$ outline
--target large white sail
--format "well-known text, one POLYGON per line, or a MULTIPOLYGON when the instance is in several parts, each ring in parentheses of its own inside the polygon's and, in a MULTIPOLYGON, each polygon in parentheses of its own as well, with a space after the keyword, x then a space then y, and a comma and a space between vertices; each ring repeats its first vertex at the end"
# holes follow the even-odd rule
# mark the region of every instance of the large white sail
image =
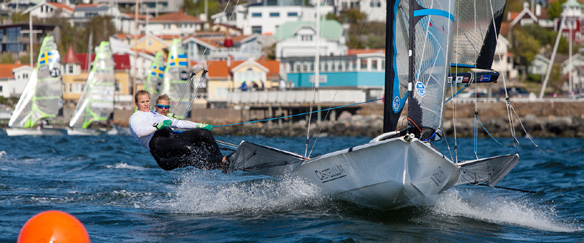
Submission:
MULTIPOLYGON (((189 106, 191 90, 189 85, 188 62, 185 52, 180 39, 174 39, 170 49, 165 71, 164 76, 164 80, 160 94, 167 94, 171 101, 171 106, 170 111, 173 115, 172 116, 179 119, 184 119, 189 106)), ((153 97, 154 100, 157 97, 153 97)))
POLYGON ((62 97, 61 90, 62 81, 60 60, 60 56, 52 36, 48 36, 44 38, 39 54, 37 65, 34 69, 26 86, 15 108, 15 110, 9 122, 9 127, 22 128, 29 128, 33 127, 38 123, 40 119, 55 117, 62 106, 62 97))
POLYGON ((77 128, 88 128, 94 123, 106 123, 114 111, 114 102, 115 82, 114 63, 109 42, 103 41, 99 47, 93 65, 82 94, 77 104, 74 115, 69 124, 70 127, 77 128))

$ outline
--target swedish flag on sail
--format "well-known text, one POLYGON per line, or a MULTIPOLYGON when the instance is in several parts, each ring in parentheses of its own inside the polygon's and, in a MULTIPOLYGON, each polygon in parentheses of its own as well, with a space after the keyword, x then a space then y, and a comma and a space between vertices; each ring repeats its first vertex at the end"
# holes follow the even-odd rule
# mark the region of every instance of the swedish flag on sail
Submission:
POLYGON ((170 59, 170 66, 188 66, 187 59, 187 58, 186 54, 179 54, 176 56, 172 55, 170 59))
POLYGON ((151 75, 156 76, 160 77, 158 78, 163 78, 164 73, 165 69, 165 66, 153 66, 151 71, 151 75))
POLYGON ((41 53, 41 55, 39 59, 39 63, 41 64, 45 64, 53 62, 59 62, 59 57, 55 58, 52 52, 50 51, 46 52, 41 53))

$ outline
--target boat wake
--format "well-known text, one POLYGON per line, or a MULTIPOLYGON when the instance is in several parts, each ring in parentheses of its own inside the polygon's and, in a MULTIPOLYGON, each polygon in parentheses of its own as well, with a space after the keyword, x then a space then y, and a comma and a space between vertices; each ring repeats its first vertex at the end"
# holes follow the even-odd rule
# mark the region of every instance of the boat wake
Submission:
POLYGON ((463 217, 498 224, 510 225, 546 231, 559 232, 574 232, 584 230, 574 222, 568 222, 561 220, 554 208, 548 205, 542 206, 538 206, 534 203, 527 200, 510 199, 503 196, 496 197, 491 194, 483 194, 483 192, 472 189, 460 189, 454 190, 450 190, 442 194, 438 199, 435 206, 432 209, 432 213, 452 217, 463 217))
POLYGON ((139 170, 144 170, 147 169, 141 166, 127 165, 129 164, 121 162, 113 165, 107 165, 106 168, 122 169, 139 170))
POLYGON ((291 178, 280 180, 276 180, 270 177, 241 175, 231 176, 212 171, 194 171, 181 176, 178 188, 175 193, 175 197, 170 204, 173 211, 184 213, 218 213, 241 212, 268 212, 281 210, 285 211, 304 206, 318 206, 329 200, 320 196, 318 188, 299 179, 291 178))

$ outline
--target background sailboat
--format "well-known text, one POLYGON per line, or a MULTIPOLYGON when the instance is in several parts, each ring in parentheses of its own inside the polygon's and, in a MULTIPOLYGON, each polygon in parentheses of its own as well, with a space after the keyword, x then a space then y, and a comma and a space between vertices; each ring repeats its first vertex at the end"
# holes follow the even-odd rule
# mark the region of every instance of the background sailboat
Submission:
MULTIPOLYGON (((145 81, 144 86, 144 90, 146 90, 150 93, 152 98, 154 101, 160 94, 160 90, 162 86, 162 83, 164 79, 164 74, 166 66, 165 61, 165 55, 160 51, 158 51, 151 65, 150 71, 145 81)), ((153 104, 154 106, 154 102, 150 102, 153 104)))
MULTIPOLYGON (((164 73, 164 79, 160 93, 161 94, 166 94, 170 97, 171 105, 169 116, 179 119, 183 119, 186 118, 187 110, 190 106, 189 106, 191 90, 189 85, 188 60, 180 39, 174 39, 170 48, 166 65, 166 69, 164 73)), ((155 101, 156 97, 151 97, 155 101)))
POLYGON ((67 131, 69 135, 95 135, 105 133, 112 129, 111 119, 113 121, 115 82, 114 63, 109 43, 104 41, 99 45, 93 65, 82 94, 78 102, 73 116, 70 122, 67 131))
MULTIPOLYGON (((391 1, 387 3, 386 86, 385 97, 390 97, 385 104, 384 133, 373 139, 369 143, 326 154, 313 158, 306 158, 300 155, 270 147, 242 141, 235 153, 229 156, 230 167, 228 171, 242 170, 277 177, 299 177, 318 187, 323 195, 330 196, 368 207, 390 209, 414 205, 432 204, 437 195, 455 185, 485 183, 493 187, 518 163, 518 155, 514 154, 464 162, 453 161, 432 146, 431 142, 442 138, 442 129, 446 84, 450 69, 452 39, 457 16, 451 13, 465 12, 458 8, 475 7, 473 0, 462 4, 449 0, 410 1, 391 1), (407 127, 396 132, 400 115, 406 101, 408 105, 407 127)), ((498 26, 487 23, 488 28, 496 28, 492 32, 498 32, 498 26)), ((477 49, 491 48, 483 43, 477 49)))
POLYGON ((43 40, 36 66, 33 71, 27 84, 17 104, 9 122, 9 128, 5 129, 9 136, 22 135, 62 135, 63 130, 54 128, 47 126, 48 122, 47 118, 55 118, 62 106, 62 97, 61 90, 62 81, 60 60, 60 56, 52 36, 47 36, 43 40))

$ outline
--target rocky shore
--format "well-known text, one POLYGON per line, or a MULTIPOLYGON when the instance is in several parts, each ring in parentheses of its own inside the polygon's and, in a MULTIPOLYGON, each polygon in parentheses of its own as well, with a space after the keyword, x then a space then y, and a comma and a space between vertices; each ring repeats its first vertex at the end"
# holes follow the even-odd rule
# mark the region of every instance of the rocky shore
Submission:
MULTIPOLYGON (((522 119, 520 124, 516 118, 514 126, 517 136, 522 137, 527 135, 525 131, 532 137, 575 137, 584 138, 584 122, 580 117, 568 116, 560 117, 538 118, 533 116, 529 116, 522 119)), ((354 115, 349 118, 336 121, 324 121, 319 124, 311 123, 310 128, 310 133, 314 136, 361 136, 374 137, 381 134, 383 125, 382 117, 372 115, 368 116, 354 115)), ((241 125, 214 128, 213 133, 217 135, 251 135, 274 136, 306 136, 307 122, 303 120, 292 124, 286 123, 281 125, 275 124, 270 125, 259 123, 253 123, 241 125)), ((511 137, 509 120, 502 118, 488 118, 490 119, 480 120, 485 129, 479 124, 478 137, 487 137, 490 135, 496 137, 511 137)), ((462 118, 455 122, 449 121, 444 121, 444 131, 447 136, 453 136, 455 128, 457 137, 473 137, 475 120, 472 118, 462 118)))

